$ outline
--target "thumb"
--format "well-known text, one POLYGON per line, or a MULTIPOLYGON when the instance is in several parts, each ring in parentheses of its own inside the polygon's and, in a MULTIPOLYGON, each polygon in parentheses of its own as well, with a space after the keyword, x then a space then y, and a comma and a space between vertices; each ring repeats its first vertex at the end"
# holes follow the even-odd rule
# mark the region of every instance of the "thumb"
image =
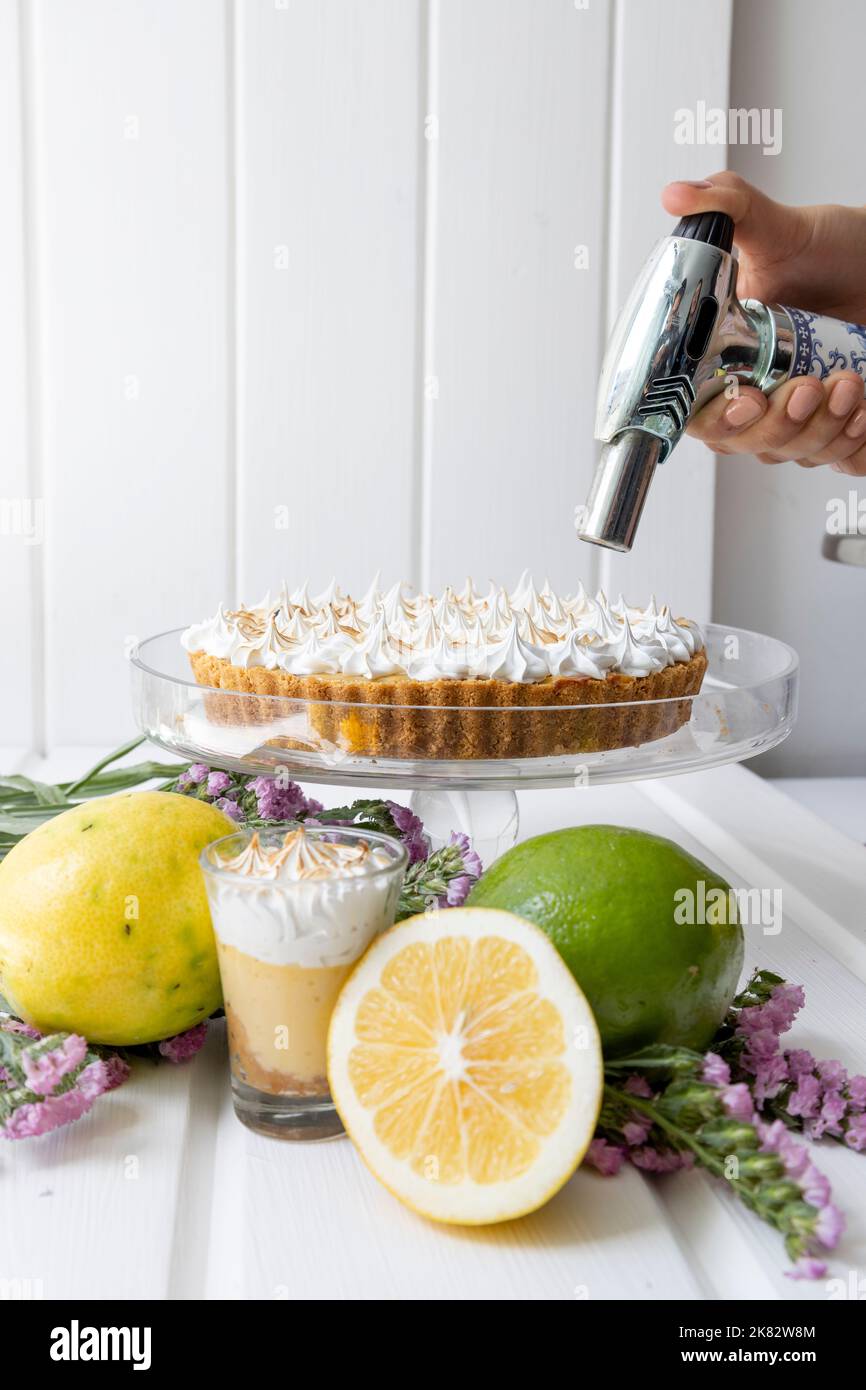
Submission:
POLYGON ((671 182, 662 190, 661 201, 667 212, 678 217, 709 211, 720 211, 728 214, 735 224, 734 239, 736 244, 756 262, 769 261, 775 262, 800 251, 808 235, 808 228, 803 209, 778 203, 734 173, 723 171, 697 183, 671 182))

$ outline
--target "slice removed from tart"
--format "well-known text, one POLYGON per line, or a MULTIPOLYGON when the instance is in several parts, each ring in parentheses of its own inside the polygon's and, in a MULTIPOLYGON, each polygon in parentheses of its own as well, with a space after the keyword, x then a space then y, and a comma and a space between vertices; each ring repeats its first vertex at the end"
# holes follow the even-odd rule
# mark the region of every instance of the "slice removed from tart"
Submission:
POLYGON ((343 987, 331 1019, 327 1056, 331 1093, 347 1131, 368 1167, 394 1195, 419 1213, 439 1221, 471 1225, 509 1220, 537 1209, 559 1190, 578 1166, 592 1138, 601 1101, 603 1078, 600 1042, 590 1006, 552 944, 536 926, 505 911, 479 908, 434 910, 399 923, 373 943, 343 987))

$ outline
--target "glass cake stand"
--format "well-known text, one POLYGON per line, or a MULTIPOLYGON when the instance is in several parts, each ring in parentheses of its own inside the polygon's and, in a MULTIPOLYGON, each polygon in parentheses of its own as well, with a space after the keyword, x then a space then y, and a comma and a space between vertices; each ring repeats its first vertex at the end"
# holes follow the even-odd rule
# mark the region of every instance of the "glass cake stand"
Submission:
POLYGON ((199 686, 192 678, 180 628, 143 640, 131 654, 135 721, 152 742, 186 759, 249 774, 282 774, 299 781, 412 790, 411 802, 437 845, 456 827, 470 834, 486 864, 515 842, 518 829, 517 789, 581 786, 671 776, 744 760, 779 744, 789 733, 796 718, 798 658, 782 641, 748 631, 711 624, 704 629, 709 666, 699 695, 661 700, 566 706, 450 707, 314 701, 199 686))

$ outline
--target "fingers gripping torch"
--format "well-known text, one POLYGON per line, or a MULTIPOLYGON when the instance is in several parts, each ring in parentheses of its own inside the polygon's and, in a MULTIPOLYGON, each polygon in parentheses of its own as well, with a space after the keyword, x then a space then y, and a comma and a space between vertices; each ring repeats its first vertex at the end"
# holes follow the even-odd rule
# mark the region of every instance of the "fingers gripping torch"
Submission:
POLYGON ((584 540, 622 552, 630 551, 656 466, 667 458, 683 434, 690 417, 734 381, 754 386, 768 394, 789 378, 810 373, 823 377, 835 370, 853 368, 866 380, 866 328, 812 313, 750 299, 740 302, 736 293, 737 263, 732 253, 734 223, 726 213, 708 212, 685 217, 656 245, 634 285, 609 340, 599 384, 595 436, 603 445, 585 508, 579 513, 578 534, 584 540))

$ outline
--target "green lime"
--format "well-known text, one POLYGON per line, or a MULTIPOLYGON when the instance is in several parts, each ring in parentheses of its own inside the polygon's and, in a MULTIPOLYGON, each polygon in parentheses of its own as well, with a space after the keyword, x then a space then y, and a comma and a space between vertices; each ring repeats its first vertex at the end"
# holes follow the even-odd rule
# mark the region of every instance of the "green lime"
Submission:
POLYGON ((589 825, 547 833, 516 845, 485 872, 468 897, 468 905, 506 909, 539 925, 552 940, 588 999, 597 1020, 605 1055, 621 1055, 656 1042, 705 1049, 720 1023, 736 991, 743 960, 743 935, 730 886, 709 868, 668 839, 633 829, 609 825, 589 825))

